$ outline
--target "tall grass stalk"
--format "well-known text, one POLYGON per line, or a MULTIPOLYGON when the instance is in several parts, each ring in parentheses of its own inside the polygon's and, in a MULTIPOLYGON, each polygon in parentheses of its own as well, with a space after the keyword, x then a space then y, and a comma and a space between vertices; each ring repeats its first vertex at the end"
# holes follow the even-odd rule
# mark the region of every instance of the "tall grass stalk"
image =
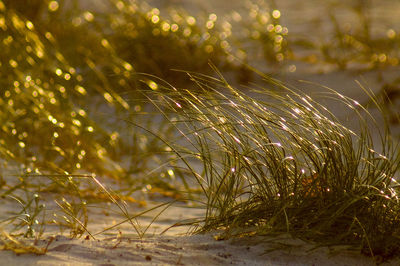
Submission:
MULTIPOLYGON (((299 90, 287 87, 278 81, 265 77, 276 89, 258 88, 245 93, 233 87, 221 76, 214 78, 189 72, 190 77, 198 87, 198 91, 171 88, 164 88, 163 93, 158 93, 153 103, 166 108, 165 114, 188 142, 182 149, 174 148, 180 154, 190 155, 201 163, 203 169, 195 176, 205 193, 207 210, 201 232, 224 228, 225 236, 239 236, 245 234, 263 234, 288 233, 295 237, 325 245, 345 244, 358 248, 367 254, 389 257, 400 252, 399 187, 397 182, 400 157, 398 146, 392 139, 388 128, 382 131, 372 115, 357 102, 332 90, 327 91, 328 97, 338 100, 358 117, 358 133, 345 126, 327 108, 299 90), (380 133, 380 143, 374 144, 371 125, 380 133)), ((367 91, 373 99, 373 94, 367 91)))

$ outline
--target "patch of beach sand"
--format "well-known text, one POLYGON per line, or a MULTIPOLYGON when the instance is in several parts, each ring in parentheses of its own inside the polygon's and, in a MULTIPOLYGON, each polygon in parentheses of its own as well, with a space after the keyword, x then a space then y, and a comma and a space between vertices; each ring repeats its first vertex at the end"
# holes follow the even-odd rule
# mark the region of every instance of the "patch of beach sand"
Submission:
MULTIPOLYGON (((204 210, 200 208, 189 207, 185 204, 181 203, 166 210, 152 225, 143 238, 139 238, 132 226, 128 223, 124 223, 103 233, 95 234, 110 226, 124 220, 124 217, 114 212, 113 207, 107 204, 96 208, 89 208, 90 219, 88 229, 94 236, 95 240, 86 233, 80 238, 69 238, 67 230, 61 236, 58 227, 48 226, 42 240, 36 242, 32 239, 15 238, 24 246, 34 245, 39 248, 44 248, 48 245, 47 253, 43 255, 25 254, 16 255, 13 251, 0 251, 0 265, 71 265, 75 266, 92 265, 223 265, 343 265, 361 266, 375 265, 375 261, 371 258, 363 255, 358 251, 351 251, 344 247, 326 248, 316 248, 311 244, 284 235, 276 237, 245 237, 237 239, 223 240, 218 240, 219 232, 194 235, 187 234, 190 227, 175 227, 161 235, 159 234, 176 222, 188 219, 198 218, 204 216, 204 210), (108 206, 109 213, 105 215, 106 206, 108 206)), ((155 215, 150 213, 141 217, 139 221, 141 227, 145 228, 155 215)), ((400 258, 383 264, 381 265, 400 265, 400 258)), ((128 206, 139 211, 144 209, 133 206, 128 206)), ((157 203, 153 203, 145 208, 150 208, 157 203)), ((5 209, 0 206, 0 210, 5 209)))
MULTIPOLYGON (((311 250, 312 246, 298 240, 284 239, 268 242, 265 238, 263 243, 255 244, 252 240, 226 241, 216 241, 210 233, 205 235, 183 236, 160 236, 141 239, 121 236, 105 237, 97 240, 71 239, 61 236, 57 236, 50 245, 46 255, 23 254, 18 256, 10 251, 1 252, 0 265, 72 265, 76 266, 85 265, 196 265, 350 265, 359 266, 375 265, 373 260, 358 253, 344 250, 335 252, 331 251, 327 248, 322 248, 311 250), (275 250, 266 253, 270 248, 275 250)), ((400 260, 396 260, 382 265, 400 265, 400 260)), ((47 242, 43 241, 39 245, 45 246, 47 242)))
MULTIPOLYGON (((94 206, 89 204, 88 209, 89 219, 88 230, 95 238, 89 237, 87 232, 79 238, 70 238, 68 229, 61 233, 58 226, 48 225, 42 239, 38 241, 21 237, 15 237, 19 244, 26 246, 34 245, 38 248, 44 248, 48 245, 46 255, 24 254, 17 255, 13 252, 8 250, 0 251, 0 265, 71 265, 75 266, 88 265, 223 265, 347 265, 375 265, 375 261, 371 258, 363 255, 358 251, 351 251, 344 247, 326 248, 316 248, 311 244, 284 235, 275 237, 256 236, 225 240, 215 240, 221 238, 218 232, 194 235, 189 234, 192 228, 188 226, 173 227, 169 231, 164 231, 175 223, 203 217, 205 209, 200 206, 191 206, 185 203, 177 203, 173 205, 160 215, 152 224, 146 232, 144 237, 140 238, 131 224, 127 222, 118 224, 126 219, 113 204, 99 203, 94 206), (114 225, 115 227, 103 232, 103 230, 114 225)), ((21 208, 14 200, 3 199, 4 204, 0 204, 0 220, 21 208)), ((135 204, 127 204, 126 207, 131 215, 153 207, 167 201, 160 197, 157 202, 153 201, 144 207, 139 207, 135 204)), ((148 226, 160 209, 142 215, 137 221, 142 229, 148 226)), ((382 265, 400 265, 400 259, 396 259, 382 265)), ((52 203, 48 201, 48 209, 54 211, 52 203)), ((10 240, 2 238, 6 243, 10 244, 10 240)), ((52 215, 49 210, 48 215, 52 215)), ((0 246, 5 243, 0 242, 0 246)))

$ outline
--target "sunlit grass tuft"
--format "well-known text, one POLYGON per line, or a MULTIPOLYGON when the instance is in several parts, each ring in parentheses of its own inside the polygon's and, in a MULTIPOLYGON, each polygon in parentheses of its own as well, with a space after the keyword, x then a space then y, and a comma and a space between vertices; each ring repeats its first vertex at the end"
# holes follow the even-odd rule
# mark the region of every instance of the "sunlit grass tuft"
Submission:
MULTIPOLYGON (((322 245, 348 245, 358 248, 367 255, 389 257, 400 253, 399 198, 398 174, 400 157, 398 144, 393 140, 387 127, 380 128, 380 124, 357 102, 332 90, 327 90, 328 97, 341 102, 343 107, 356 114, 358 125, 352 130, 344 125, 327 109, 309 96, 295 89, 290 89, 278 81, 265 77, 267 81, 272 82, 276 89, 260 88, 244 93, 228 84, 222 77, 214 78, 198 74, 188 73, 190 77, 202 92, 197 93, 189 90, 178 90, 173 87, 164 94, 157 94, 157 100, 152 103, 166 107, 165 114, 188 142, 182 148, 173 150, 181 155, 190 156, 202 166, 202 170, 194 174, 206 197, 207 212, 200 232, 223 228, 225 236, 238 236, 246 234, 269 234, 284 233, 322 245), (372 131, 379 130, 379 140, 374 139, 372 131)), ((365 91, 374 99, 371 92, 365 91)))

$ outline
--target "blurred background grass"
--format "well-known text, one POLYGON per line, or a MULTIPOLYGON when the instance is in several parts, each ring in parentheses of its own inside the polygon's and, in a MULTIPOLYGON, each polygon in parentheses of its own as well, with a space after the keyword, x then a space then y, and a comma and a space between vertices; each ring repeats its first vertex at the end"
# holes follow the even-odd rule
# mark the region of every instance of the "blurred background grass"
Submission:
MULTIPOLYGON (((230 27, 219 25, 215 13, 203 18, 196 18, 187 14, 184 10, 170 10, 164 19, 160 14, 160 10, 142 1, 107 1, 102 2, 107 11, 82 9, 80 1, 2 1, 1 6, 1 57, 2 111, 1 146, 2 158, 21 162, 28 172, 48 170, 59 173, 72 173, 80 169, 112 177, 123 176, 125 170, 116 163, 121 157, 120 151, 126 155, 150 154, 149 147, 134 142, 127 146, 126 140, 121 140, 113 128, 105 126, 113 114, 124 112, 130 118, 143 109, 140 91, 144 88, 157 89, 157 84, 151 80, 139 78, 136 73, 141 72, 150 73, 178 85, 188 84, 182 74, 170 70, 175 69, 211 73, 207 63, 211 61, 222 69, 245 71, 233 61, 231 44, 227 40, 232 34, 230 27), (101 125, 92 116, 99 110, 110 117, 102 117, 101 125)), ((136 132, 134 138, 142 142, 150 137, 136 132)), ((273 62, 277 61, 274 56, 269 56, 273 62)), ((142 168, 143 173, 149 169, 142 168)))

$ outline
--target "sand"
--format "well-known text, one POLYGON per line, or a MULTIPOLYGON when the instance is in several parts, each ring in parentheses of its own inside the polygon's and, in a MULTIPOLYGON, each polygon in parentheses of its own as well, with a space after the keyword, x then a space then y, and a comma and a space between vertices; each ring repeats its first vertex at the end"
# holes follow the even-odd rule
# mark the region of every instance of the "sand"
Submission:
MULTIPOLYGON (((61 236, 56 236, 45 255, 40 256, 29 254, 16 255, 9 251, 2 251, 0 265, 97 265, 207 265, 348 265, 359 266, 375 265, 373 260, 356 253, 348 251, 334 252, 325 248, 310 250, 311 246, 289 238, 286 242, 292 244, 292 247, 287 247, 283 244, 279 245, 276 239, 275 244, 270 243, 258 244, 248 244, 254 242, 242 240, 241 242, 217 241, 209 234, 207 235, 185 236, 160 236, 141 239, 122 236, 107 237, 97 240, 71 239, 61 236), (277 250, 265 253, 266 249, 277 249, 277 250)), ((382 265, 399 265, 400 261, 396 260, 389 264, 386 263, 382 265)), ((45 246, 47 241, 41 241, 40 245, 45 246)), ((285 243, 285 238, 279 241, 285 243)))
MULTIPOLYGON (((57 226, 47 226, 46 231, 41 240, 37 241, 20 237, 13 238, 15 242, 2 236, 3 246, 26 247, 33 246, 42 251, 47 248, 45 255, 36 255, 19 249, 21 254, 17 254, 13 251, 7 250, 0 251, 0 265, 71 265, 75 266, 88 265, 215 265, 340 265, 359 266, 375 265, 381 258, 373 258, 362 255, 359 251, 349 250, 346 246, 317 248, 313 245, 286 235, 271 237, 262 236, 245 237, 237 239, 221 240, 221 232, 213 232, 205 234, 190 234, 191 226, 174 227, 162 234, 165 229, 177 222, 204 216, 204 209, 182 203, 178 203, 165 211, 150 227, 143 237, 139 237, 129 223, 124 223, 103 233, 95 234, 124 220, 123 216, 115 212, 115 206, 104 203, 88 207, 90 220, 88 228, 93 237, 85 233, 79 238, 69 238, 69 231, 64 231, 62 236, 57 226)), ((128 204, 127 208, 133 213, 148 209, 166 200, 164 197, 157 202, 150 202, 146 207, 139 207, 135 204, 128 204)), ((7 204, 1 204, 0 209, 2 216, 13 210, 20 208, 16 203, 7 200, 7 204)), ((154 212, 142 216, 138 221, 144 229, 154 217, 154 212)), ((381 264, 384 265, 400 265, 400 258, 381 264)))

